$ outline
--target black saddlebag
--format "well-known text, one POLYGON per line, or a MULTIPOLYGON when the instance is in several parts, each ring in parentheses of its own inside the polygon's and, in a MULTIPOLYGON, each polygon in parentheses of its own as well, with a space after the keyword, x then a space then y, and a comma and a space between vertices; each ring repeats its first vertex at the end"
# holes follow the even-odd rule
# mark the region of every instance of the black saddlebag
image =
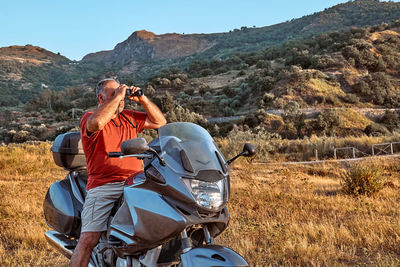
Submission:
POLYGON ((46 223, 52 228, 61 233, 71 237, 79 237, 81 228, 81 213, 83 206, 73 195, 69 178, 68 175, 80 175, 79 180, 82 180, 82 185, 78 185, 83 191, 86 184, 87 176, 86 170, 79 173, 73 172, 69 173, 65 179, 56 182, 51 185, 46 195, 43 206, 46 223))

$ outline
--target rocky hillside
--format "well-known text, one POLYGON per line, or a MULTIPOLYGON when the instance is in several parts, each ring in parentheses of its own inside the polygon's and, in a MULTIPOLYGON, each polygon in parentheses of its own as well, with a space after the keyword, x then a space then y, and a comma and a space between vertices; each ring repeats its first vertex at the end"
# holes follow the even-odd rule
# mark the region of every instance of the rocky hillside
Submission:
MULTIPOLYGON (((400 64, 397 59, 400 55, 400 21, 396 21, 388 25, 380 25, 364 28, 353 28, 339 32, 324 33, 305 40, 294 40, 253 53, 241 53, 233 55, 224 60, 218 59, 195 61, 183 70, 172 68, 165 69, 141 85, 145 92, 161 109, 169 122, 180 121, 191 121, 206 127, 215 136, 230 136, 243 135, 267 140, 273 138, 293 139, 306 137, 331 135, 338 136, 390 135, 400 129, 399 107, 400 103, 400 64)), ((96 106, 94 93, 88 95, 82 87, 72 87, 64 91, 57 92, 46 90, 25 105, 28 114, 11 112, 0 118, 0 123, 5 128, 3 132, 4 140, 19 142, 25 140, 46 139, 77 126, 78 119, 87 109, 96 106), (35 122, 39 119, 46 125, 46 130, 35 122)), ((141 105, 134 105, 130 108, 138 109, 141 105)))
POLYGON ((132 60, 137 61, 159 60, 183 57, 197 53, 200 53, 214 45, 204 37, 205 35, 196 34, 184 35, 175 33, 171 34, 156 35, 154 33, 143 30, 134 32, 128 39, 116 45, 114 49, 110 51, 103 51, 86 55, 83 59, 83 61, 94 61, 103 62, 109 65, 118 65, 122 66, 131 62, 132 60))
POLYGON ((400 3, 390 2, 382 2, 375 0, 356 0, 334 6, 317 13, 275 25, 258 28, 244 26, 226 33, 206 34, 170 34, 158 35, 145 31, 134 32, 128 39, 116 45, 113 50, 94 53, 84 57, 82 61, 90 61, 103 62, 110 66, 117 66, 123 69, 119 75, 128 75, 145 78, 164 66, 184 66, 194 59, 226 58, 237 52, 250 52, 255 51, 279 44, 292 39, 307 38, 323 32, 338 31, 351 27, 364 27, 383 23, 387 23, 400 18, 400 3), (157 68, 158 64, 162 66, 157 68))
POLYGON ((56 91, 61 91, 70 86, 81 85, 88 81, 93 77, 97 77, 105 70, 100 63, 88 63, 74 62, 63 56, 39 47, 30 45, 24 46, 13 46, 0 48, 0 106, 16 106, 22 103, 25 103, 47 88, 56 91))
MULTIPOLYGON (((338 5, 307 16, 271 26, 257 28, 243 27, 226 33, 206 34, 168 34, 158 35, 145 31, 136 31, 126 40, 116 45, 113 50, 94 53, 85 56, 81 62, 73 62, 64 57, 41 48, 31 46, 19 47, 15 46, 0 48, 0 106, 13 106, 25 103, 39 94, 45 89, 60 91, 72 86, 82 85, 86 83, 92 84, 102 76, 117 76, 122 80, 127 81, 144 82, 166 67, 172 67, 184 70, 193 65, 193 61, 209 61, 213 64, 220 59, 232 58, 231 65, 235 65, 235 54, 261 51, 269 47, 279 45, 291 40, 306 40, 321 32, 339 31, 351 27, 362 27, 370 25, 378 25, 384 22, 389 23, 393 20, 400 18, 400 3, 390 2, 381 2, 374 0, 357 0, 338 5)), ((196 76, 203 75, 195 68, 191 68, 191 75, 196 76)), ((227 68, 219 68, 217 73, 224 73, 227 68)), ((199 68, 206 72, 210 71, 199 68)))

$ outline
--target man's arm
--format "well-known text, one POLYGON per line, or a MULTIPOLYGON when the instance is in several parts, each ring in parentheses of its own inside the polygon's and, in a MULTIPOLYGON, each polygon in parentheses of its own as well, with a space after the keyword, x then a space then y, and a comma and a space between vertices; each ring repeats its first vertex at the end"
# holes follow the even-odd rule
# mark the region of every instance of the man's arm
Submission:
POLYGON ((109 99, 108 101, 101 105, 90 115, 88 119, 86 129, 87 127, 88 132, 95 132, 103 129, 106 124, 115 116, 115 113, 119 106, 121 101, 124 99, 126 89, 129 88, 125 85, 121 85, 115 92, 114 96, 109 99))
POLYGON ((139 99, 139 103, 144 107, 147 113, 147 117, 145 123, 143 127, 145 129, 156 129, 161 127, 166 124, 166 120, 164 116, 157 106, 153 103, 145 96, 141 96, 139 99))

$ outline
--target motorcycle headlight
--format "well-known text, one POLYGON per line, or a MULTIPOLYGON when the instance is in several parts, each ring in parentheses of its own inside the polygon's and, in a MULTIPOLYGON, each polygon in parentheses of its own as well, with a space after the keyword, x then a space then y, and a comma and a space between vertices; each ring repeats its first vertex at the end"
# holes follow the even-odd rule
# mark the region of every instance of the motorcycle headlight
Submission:
POLYGON ((183 179, 191 191, 192 194, 198 205, 206 209, 214 211, 218 211, 225 203, 225 180, 227 179, 222 179, 216 182, 209 182, 192 179, 183 179))

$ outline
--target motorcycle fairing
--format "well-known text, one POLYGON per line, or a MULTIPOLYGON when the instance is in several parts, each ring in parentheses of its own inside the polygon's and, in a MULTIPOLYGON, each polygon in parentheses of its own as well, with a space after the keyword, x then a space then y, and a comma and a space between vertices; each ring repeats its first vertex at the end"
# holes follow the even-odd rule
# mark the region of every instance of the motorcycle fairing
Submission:
POLYGON ((118 249, 120 255, 134 254, 138 252, 153 248, 166 242, 176 236, 190 225, 203 224, 209 225, 210 233, 213 237, 217 236, 227 227, 229 219, 229 215, 226 207, 212 216, 205 217, 192 205, 175 200, 170 197, 161 195, 153 190, 154 184, 150 181, 141 179, 139 174, 134 185, 124 188, 124 200, 122 205, 112 219, 108 236, 112 236, 123 241, 126 244, 118 249))
POLYGON ((227 175, 226 162, 211 136, 209 134, 205 129, 195 124, 186 122, 177 122, 175 123, 168 124, 158 129, 161 154, 168 166, 177 174, 185 176, 196 176, 200 170, 214 170, 219 172, 223 175, 227 175))
POLYGON ((205 246, 194 248, 187 252, 180 255, 181 259, 182 266, 188 267, 207 266, 248 266, 248 263, 244 259, 244 258, 234 251, 226 247, 221 246, 217 245, 209 245, 205 246))
POLYGON ((115 215, 111 222, 109 235, 120 239, 126 243, 127 249, 131 254, 141 250, 153 248, 167 241, 181 232, 186 227, 186 220, 180 213, 165 202, 160 194, 142 188, 130 187, 124 188, 124 202, 115 215))

